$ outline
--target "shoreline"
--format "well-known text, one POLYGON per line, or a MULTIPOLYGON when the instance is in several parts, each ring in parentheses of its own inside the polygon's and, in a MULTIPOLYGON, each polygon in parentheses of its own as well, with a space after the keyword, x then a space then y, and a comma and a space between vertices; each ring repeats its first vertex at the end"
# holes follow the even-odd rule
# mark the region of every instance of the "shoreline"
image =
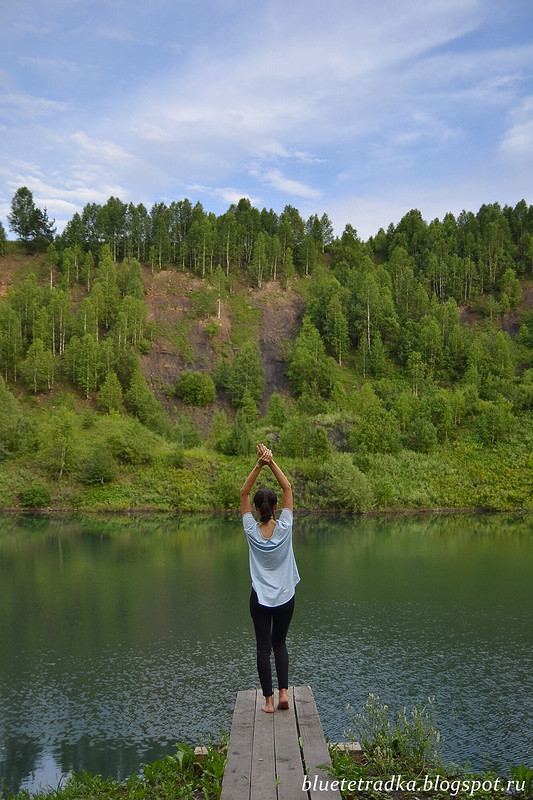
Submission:
MULTIPOLYGON (((238 509, 223 509, 169 510, 147 507, 115 509, 86 509, 58 507, 24 508, 11 507, 0 509, 0 516, 50 516, 83 515, 130 516, 134 515, 173 516, 191 516, 196 515, 240 517, 238 509)), ((520 507, 513 509, 497 509, 480 506, 481 507, 449 507, 390 509, 372 509, 362 512, 350 513, 343 509, 326 509, 319 510, 299 508, 298 513, 300 517, 319 517, 338 516, 356 518, 399 516, 462 515, 474 514, 479 515, 516 515, 527 516, 533 514, 533 509, 527 509, 520 507)))

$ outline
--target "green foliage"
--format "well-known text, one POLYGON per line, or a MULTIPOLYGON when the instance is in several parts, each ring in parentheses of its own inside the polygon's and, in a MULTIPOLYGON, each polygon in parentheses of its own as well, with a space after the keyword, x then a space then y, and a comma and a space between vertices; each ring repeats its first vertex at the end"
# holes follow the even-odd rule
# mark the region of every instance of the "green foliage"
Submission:
POLYGON ((523 764, 510 767, 510 775, 516 790, 513 794, 514 796, 528 800, 533 797, 533 769, 528 768, 523 764))
POLYGON ((438 433, 434 424, 426 417, 421 413, 412 416, 408 421, 402 436, 402 442, 405 447, 410 450, 421 453, 429 453, 433 451, 437 445, 438 441, 438 433))
POLYGON ((478 419, 477 424, 478 433, 483 444, 488 445, 492 445, 505 439, 511 429, 514 419, 512 412, 512 404, 504 398, 500 396, 496 402, 486 401, 483 405, 483 409, 478 419))
POLYGON ((304 506, 325 510, 334 509, 351 513, 359 513, 364 512, 372 508, 374 504, 374 498, 371 486, 365 475, 353 462, 349 454, 343 453, 332 453, 327 459, 321 458, 311 458, 305 461, 298 460, 299 470, 302 474, 304 486, 304 506))
POLYGON ((89 485, 109 483, 116 479, 118 475, 118 465, 107 447, 96 446, 83 463, 80 478, 83 484, 89 485))
POLYGON ((355 411, 354 423, 349 435, 350 446, 353 451, 361 455, 378 452, 387 453, 396 453, 401 449, 400 434, 400 427, 394 413, 387 411, 382 401, 376 394, 370 384, 366 382, 359 392, 354 393, 352 400, 352 406, 355 411))
POLYGON ((311 457, 322 458, 328 456, 331 451, 331 447, 324 429, 313 425, 308 417, 302 414, 297 414, 289 419, 281 431, 279 437, 279 450, 282 454, 290 457, 303 459, 311 457))
POLYGON ((115 372, 110 370, 105 379, 99 392, 97 403, 100 410, 106 413, 110 413, 114 411, 120 412, 123 408, 123 395, 121 385, 115 372))
POLYGON ((276 427, 281 428, 287 419, 287 412, 285 404, 279 393, 273 392, 270 397, 265 417, 265 422, 276 427))
POLYGON ((7 452, 15 452, 20 444, 18 434, 18 430, 20 426, 22 415, 17 401, 5 383, 3 378, 0 375, 0 442, 7 452))
POLYGON ((55 232, 54 223, 49 221, 46 210, 39 209, 34 203, 32 192, 26 187, 21 187, 16 191, 11 204, 11 211, 8 215, 9 226, 18 236, 19 240, 25 243, 29 251, 43 250, 52 242, 55 232))
POLYGON ((142 423, 153 430, 161 432, 165 427, 165 422, 162 411, 161 405, 147 385, 143 374, 139 366, 137 367, 132 376, 129 387, 124 396, 124 403, 128 411, 136 417, 142 423))
POLYGON ((260 403, 265 383, 264 374, 258 344, 254 341, 249 340, 237 351, 229 368, 223 384, 227 390, 235 406, 239 407, 243 405, 244 399, 249 395, 256 403, 260 403))
POLYGON ((78 444, 76 430, 76 415, 65 407, 60 407, 46 419, 41 427, 39 435, 39 448, 38 457, 39 461, 52 478, 61 480, 64 474, 72 472, 76 468, 78 460, 78 444))
POLYGON ((180 469, 184 467, 185 461, 185 455, 183 447, 179 444, 174 444, 164 456, 164 463, 167 465, 176 469, 180 469))
POLYGON ((335 745, 330 746, 332 768, 328 771, 347 788, 348 794, 342 796, 351 797, 351 789, 356 788, 359 800, 387 800, 405 795, 409 797, 422 797, 437 800, 445 800, 451 796, 505 800, 513 788, 512 797, 528 798, 527 779, 532 773, 523 767, 511 768, 512 783, 491 771, 472 773, 465 768, 445 764, 442 759, 442 740, 434 718, 434 698, 428 698, 427 704, 417 703, 409 714, 405 707, 397 712, 396 719, 391 719, 389 707, 376 696, 370 693, 362 712, 355 714, 348 705, 352 718, 353 729, 346 733, 353 741, 358 740, 363 752, 356 755, 335 745))
POLYGON ((175 385, 175 395, 188 405, 199 406, 207 406, 214 402, 216 395, 215 385, 210 375, 205 373, 197 372, 186 370, 181 373, 178 378, 175 385))
POLYGON ((156 449, 156 441, 154 435, 140 424, 138 420, 114 417, 111 424, 105 434, 106 448, 119 463, 137 466, 149 464, 154 460, 156 449))
POLYGON ((177 416, 169 435, 171 439, 179 444, 183 448, 192 448, 201 445, 201 437, 199 432, 191 415, 185 412, 181 412, 177 416))
MULTIPOLYGON (((3 464, 11 476, 22 463, 38 480, 40 467, 61 484, 62 497, 107 497, 114 507, 126 502, 126 472, 147 473, 145 488, 160 508, 158 465, 172 465, 171 442, 178 447, 174 468, 180 468, 184 450, 208 444, 223 453, 248 453, 258 436, 266 438, 277 453, 302 461, 302 500, 311 508, 327 504, 318 487, 317 468, 342 507, 354 509, 376 504, 382 508, 481 505, 493 508, 530 507, 527 443, 533 405, 533 314, 519 306, 527 297, 533 266, 533 217, 525 203, 503 208, 495 204, 426 224, 416 209, 363 244, 350 224, 337 240, 316 214, 306 221, 289 205, 281 215, 256 209, 244 199, 219 218, 188 202, 154 205, 151 211, 110 198, 106 205, 88 204, 53 242, 41 242, 43 255, 22 266, 0 307, 0 442, 3 464), (142 375, 139 353, 148 353, 156 320, 149 326, 141 262, 157 270, 174 263, 184 279, 194 316, 222 315, 212 326, 204 364, 217 357, 216 381, 241 413, 230 426, 221 407, 214 407, 209 431, 209 412, 166 414, 142 375), (293 327, 284 351, 293 396, 271 392, 265 418, 259 419, 265 388, 263 361, 269 346, 259 348, 262 321, 287 301, 281 291, 252 292, 249 286, 269 280, 299 293, 306 308, 301 326, 293 327), (120 469, 114 485, 80 489, 85 464, 99 434, 105 442, 109 433, 120 469), (357 503, 325 467, 349 449, 371 493, 357 503), (126 446, 116 412, 138 420, 139 448, 126 446), (502 313, 507 323, 521 322, 517 337, 502 330, 502 313), (202 276, 200 288, 190 289, 192 275, 202 276), (83 416, 71 388, 84 398, 83 416), (72 399, 68 406, 59 398, 59 391, 72 399)), ((177 314, 162 333, 183 362, 201 364, 193 335, 202 333, 189 314, 177 314)), ((216 402, 213 380, 205 369, 184 370, 175 389, 185 404, 203 406, 216 402)), ((204 480, 209 486, 188 497, 173 495, 172 503, 209 504, 214 479, 209 472, 194 477, 194 488, 204 480)), ((38 219, 31 192, 17 191, 13 208, 20 223, 38 219)), ((217 490, 221 506, 231 502, 222 478, 217 490)))
POLYGON ((217 449, 226 455, 249 455, 253 449, 253 442, 244 410, 239 409, 236 414, 234 423, 225 437, 217 443, 217 449))
POLYGON ((230 430, 230 425, 228 421, 227 416, 223 409, 215 409, 211 422, 210 435, 210 441, 216 446, 217 443, 222 441, 228 434, 230 430))
POLYGON ((34 480, 20 492, 20 502, 23 507, 28 508, 44 508, 49 506, 51 502, 51 496, 50 491, 47 485, 41 481, 34 480))
POLYGON ((390 774, 399 767, 404 775, 424 774, 430 770, 442 768, 442 745, 440 733, 436 727, 434 717, 434 698, 428 698, 428 705, 417 704, 408 716, 406 708, 400 710, 394 723, 389 719, 389 708, 377 696, 370 694, 361 713, 353 715, 352 722, 354 727, 350 735, 353 740, 359 740, 363 748, 370 772, 376 770, 380 774, 390 774))
POLYGON ((304 317, 301 330, 290 355, 288 374, 296 394, 301 395, 309 385, 314 385, 321 396, 326 396, 331 389, 336 367, 334 360, 327 356, 324 344, 319 332, 308 317, 304 317))
MULTIPOLYGON (((226 736, 221 746, 211 744, 206 748, 206 755, 199 756, 188 744, 178 744, 174 753, 144 765, 141 773, 122 781, 91 774, 85 771, 73 774, 57 788, 42 790, 32 796, 33 800, 196 800, 201 797, 210 800, 220 797, 223 774, 226 762, 226 736)), ((30 800, 29 792, 23 791, 19 794, 10 798, 6 795, 6 800, 30 800)))

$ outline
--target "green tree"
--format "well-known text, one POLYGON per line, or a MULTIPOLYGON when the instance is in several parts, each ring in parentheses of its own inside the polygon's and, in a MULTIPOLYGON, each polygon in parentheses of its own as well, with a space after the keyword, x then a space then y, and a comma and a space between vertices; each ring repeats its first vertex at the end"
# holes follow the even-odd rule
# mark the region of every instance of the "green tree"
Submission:
POLYGON ((63 407, 59 407, 43 424, 40 433, 39 449, 38 456, 39 460, 46 470, 54 477, 61 480, 63 474, 72 471, 77 463, 77 445, 75 416, 74 412, 63 407))
POLYGON ((114 324, 119 309, 120 301, 120 292, 118 287, 116 270, 108 244, 102 247, 98 268, 98 277, 95 284, 101 287, 102 291, 103 308, 99 310, 98 317, 105 325, 107 330, 114 324))
POLYGON ((454 417, 452 401, 452 393, 446 389, 438 389, 423 399, 421 406, 421 413, 425 415, 435 427, 439 441, 444 442, 448 440, 454 426, 454 417))
POLYGON ((186 404, 194 406, 207 406, 214 402, 216 395, 216 391, 214 383, 210 375, 204 373, 187 370, 184 370, 179 376, 175 384, 175 390, 176 396, 183 400, 186 404))
POLYGON ((82 465, 81 479, 84 484, 90 485, 99 484, 103 485, 113 481, 118 477, 118 466, 113 456, 108 448, 97 445, 86 458, 82 465))
POLYGON ((90 399, 91 393, 95 391, 98 385, 99 350, 97 342, 91 334, 86 334, 79 343, 76 362, 76 383, 84 392, 86 399, 90 399))
POLYGON ((3 257, 5 254, 5 246, 7 239, 6 232, 2 222, 0 220, 0 257, 3 257))
POLYGON ((23 346, 20 315, 7 303, 2 303, 0 306, 0 368, 2 371, 6 382, 12 380, 16 382, 18 366, 22 354, 23 346))
POLYGON ((339 365, 342 365, 343 355, 347 352, 349 342, 348 327, 348 323, 338 296, 334 296, 329 303, 326 310, 326 315, 325 330, 326 338, 333 348, 339 365))
POLYGON ((20 367, 21 374, 29 387, 31 387, 34 393, 51 389, 54 382, 54 358, 50 350, 46 349, 41 339, 36 338, 30 346, 20 367))
POLYGON ((265 422, 275 427, 281 428, 287 420, 287 410, 282 398, 278 392, 273 392, 271 395, 269 400, 265 417, 265 422))
POLYGON ((264 374, 258 344, 254 341, 249 340, 237 351, 229 368, 226 387, 235 406, 241 406, 247 391, 257 404, 261 401, 265 383, 264 374))
POLYGON ((483 444, 494 444, 505 440, 511 429, 514 422, 514 417, 512 411, 512 404, 500 395, 495 402, 491 401, 484 401, 482 411, 477 420, 477 427, 480 438, 483 444))
POLYGON ((114 411, 119 411, 123 410, 123 395, 120 383, 115 372, 110 369, 98 394, 98 398, 97 402, 99 409, 107 413, 114 411))
POLYGON ((353 399, 357 415, 354 426, 350 432, 349 438, 351 449, 359 455, 363 455, 367 453, 396 453, 401 449, 400 430, 398 421, 393 413, 386 410, 382 402, 375 393, 371 385, 366 383, 353 399))
POLYGON ((153 430, 162 430, 162 425, 163 419, 161 406, 150 389, 147 385, 143 374, 139 366, 134 371, 131 379, 129 388, 124 396, 124 402, 128 411, 136 417, 144 424, 153 430))
POLYGON ((26 187, 21 187, 16 192, 11 203, 11 211, 7 217, 10 228, 26 246, 30 250, 43 250, 53 241, 55 233, 54 221, 49 221, 46 210, 41 210, 35 205, 32 192, 26 187))
POLYGON ((405 447, 416 452, 429 453, 437 446, 438 441, 437 430, 431 421, 424 415, 417 413, 409 421, 405 430, 402 435, 402 440, 405 447))
POLYGON ((300 396, 308 386, 315 385, 322 396, 326 396, 332 387, 336 365, 333 359, 329 358, 326 353, 324 343, 317 328, 313 325, 309 317, 305 316, 303 320, 301 329, 290 356, 288 374, 294 390, 300 396))
POLYGON ((218 442, 218 449, 226 455, 250 455, 253 448, 253 443, 244 410, 240 409, 236 412, 235 420, 228 433, 222 440, 218 442))
POLYGON ((365 475, 353 462, 349 454, 345 453, 334 453, 324 464, 323 473, 320 483, 320 493, 322 500, 322 507, 339 509, 355 513, 359 513, 369 510, 375 503, 372 489, 365 475))
POLYGON ((267 250, 267 240, 263 231, 260 231, 257 236, 254 242, 250 267, 250 271, 254 275, 258 288, 261 288, 265 272, 268 265, 267 250))
POLYGON ((4 454, 15 451, 20 448, 20 442, 19 431, 22 420, 22 416, 18 402, 0 375, 0 446, 4 454))
POLYGON ((219 446, 226 438, 229 434, 231 426, 228 421, 225 411, 218 408, 214 410, 210 430, 210 436, 211 442, 215 445, 216 449, 220 449, 219 446))
POLYGON ((285 424, 280 432, 278 444, 280 453, 286 456, 301 459, 308 458, 311 454, 311 449, 313 441, 313 428, 310 420, 308 416, 303 414, 298 414, 294 416, 285 424))

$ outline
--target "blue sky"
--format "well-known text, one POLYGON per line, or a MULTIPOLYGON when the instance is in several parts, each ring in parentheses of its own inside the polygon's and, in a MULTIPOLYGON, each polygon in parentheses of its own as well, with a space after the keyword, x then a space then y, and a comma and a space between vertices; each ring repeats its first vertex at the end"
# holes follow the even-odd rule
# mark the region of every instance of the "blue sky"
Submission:
POLYGON ((299 209, 303 217, 327 212, 339 236, 349 222, 364 240, 417 207, 427 221, 466 209, 477 211, 482 203, 533 203, 533 1, 527 0, 266 0, 0 0, 0 219, 8 230, 6 218, 15 189, 26 185, 59 228, 88 202, 104 203, 112 194, 125 202, 151 204, 187 198, 218 215, 243 196, 255 205, 281 212, 287 203, 299 209))

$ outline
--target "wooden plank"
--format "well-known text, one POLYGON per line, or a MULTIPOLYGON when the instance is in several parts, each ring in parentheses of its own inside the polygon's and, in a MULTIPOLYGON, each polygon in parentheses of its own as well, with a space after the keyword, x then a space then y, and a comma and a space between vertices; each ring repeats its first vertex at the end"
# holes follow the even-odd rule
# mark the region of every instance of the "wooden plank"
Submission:
POLYGON ((294 687, 294 694, 298 729, 302 744, 303 757, 306 774, 310 784, 309 794, 310 800, 341 800, 340 790, 331 788, 332 778, 331 774, 324 769, 320 769, 319 765, 332 765, 329 753, 313 695, 310 686, 294 687))
POLYGON ((250 800, 276 800, 276 780, 274 734, 274 714, 262 712, 261 707, 265 701, 261 692, 257 690, 256 697, 255 721, 253 741, 250 800))
POLYGON ((289 710, 276 710, 274 716, 275 756, 277 784, 277 800, 294 800, 298 797, 302 800, 306 797, 302 791, 304 776, 296 717, 293 688, 289 686, 289 710))
POLYGON ((256 691, 252 690, 238 691, 234 711, 233 718, 227 752, 227 762, 223 777, 221 796, 220 800, 249 800, 250 794, 252 767, 252 755, 256 706, 256 691))

